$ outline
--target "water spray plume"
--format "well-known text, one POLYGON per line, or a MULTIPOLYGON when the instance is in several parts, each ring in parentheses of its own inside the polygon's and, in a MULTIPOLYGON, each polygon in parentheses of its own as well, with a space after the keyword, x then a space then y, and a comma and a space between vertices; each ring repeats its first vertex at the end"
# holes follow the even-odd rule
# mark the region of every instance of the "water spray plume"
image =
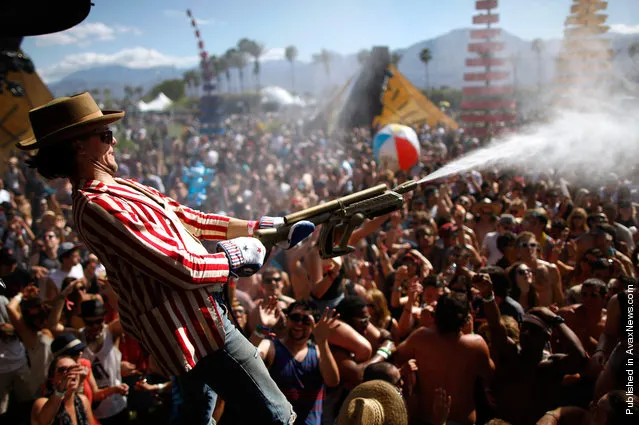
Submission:
POLYGON ((473 170, 480 170, 495 166, 502 168, 518 168, 530 173, 546 173, 552 170, 571 180, 577 178, 595 181, 606 173, 630 169, 636 165, 639 154, 639 107, 612 100, 600 101, 590 98, 585 102, 597 104, 589 110, 558 110, 548 122, 541 123, 527 130, 496 139, 488 145, 451 162, 422 179, 420 183, 431 181, 473 170))

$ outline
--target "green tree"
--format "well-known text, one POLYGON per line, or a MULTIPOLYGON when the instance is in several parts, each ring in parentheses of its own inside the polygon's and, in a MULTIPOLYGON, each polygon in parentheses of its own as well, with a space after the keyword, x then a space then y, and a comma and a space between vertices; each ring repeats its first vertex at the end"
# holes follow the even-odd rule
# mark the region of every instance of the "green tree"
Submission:
POLYGON ((256 79, 256 91, 260 91, 260 59, 263 55, 265 51, 264 45, 259 43, 255 41, 244 38, 238 42, 238 47, 239 51, 243 53, 249 57, 252 57, 254 62, 253 73, 256 79))
POLYGON ((139 86, 135 87, 134 91, 137 98, 138 101, 142 96, 144 92, 144 88, 142 86, 139 86))
POLYGON ((152 99, 161 93, 163 93, 169 98, 173 101, 177 101, 181 99, 185 96, 185 85, 183 79, 172 79, 163 81, 156 85, 149 91, 148 98, 152 99))
POLYGON ((420 52, 419 57, 420 61, 424 62, 426 73, 426 90, 428 90, 430 86, 429 79, 429 66, 428 66, 432 59, 432 55, 430 49, 426 48, 423 48, 420 52))
POLYGON ((543 82, 542 54, 543 54, 545 48, 544 43, 542 39, 537 38, 532 41, 531 48, 535 53, 537 57, 537 63, 538 85, 538 89, 541 90, 543 82))
POLYGON ((248 62, 245 54, 234 48, 230 48, 225 54, 229 60, 230 67, 236 69, 238 73, 240 92, 244 92, 244 75, 243 71, 246 66, 248 62))
POLYGON ((357 58, 358 62, 360 65, 364 65, 370 57, 371 55, 370 51, 369 51, 365 49, 361 49, 357 54, 357 58))
POLYGON ((393 52, 391 55, 391 63, 397 68, 402 58, 402 56, 401 54, 397 52, 393 52))
POLYGON ((296 59, 298 56, 298 51, 296 47, 292 45, 285 48, 285 55, 286 59, 290 62, 291 66, 292 91, 295 92, 295 80, 294 63, 296 59))
POLYGON ((322 49, 320 53, 313 55, 313 62, 319 64, 323 64, 324 69, 330 84, 331 76, 330 72, 331 70, 332 55, 327 49, 322 49))

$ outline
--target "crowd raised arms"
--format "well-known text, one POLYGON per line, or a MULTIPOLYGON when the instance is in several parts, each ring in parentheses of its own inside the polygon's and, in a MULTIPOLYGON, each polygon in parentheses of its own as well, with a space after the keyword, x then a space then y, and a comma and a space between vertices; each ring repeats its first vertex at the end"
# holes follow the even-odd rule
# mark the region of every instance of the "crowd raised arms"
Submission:
MULTIPOLYGON (((146 116, 125 117, 112 124, 111 145, 96 137, 86 140, 86 149, 111 149, 118 166, 112 181, 86 180, 80 186, 61 179, 46 181, 25 163, 26 153, 16 153, 0 185, 2 204, 0 275, 6 287, 0 298, 0 422, 16 424, 83 423, 168 423, 190 417, 185 406, 223 424, 233 424, 247 414, 233 404, 238 394, 223 386, 244 382, 217 349, 240 341, 251 358, 251 373, 277 398, 270 410, 297 414, 297 423, 316 424, 352 423, 354 412, 393 411, 395 424, 565 424, 604 418, 599 423, 615 423, 629 411, 637 413, 635 395, 626 396, 625 365, 635 360, 627 327, 636 293, 639 256, 636 207, 639 197, 636 169, 620 170, 613 180, 588 185, 572 180, 565 185, 554 174, 528 175, 525 170, 488 168, 419 185, 398 210, 363 222, 347 240, 356 250, 346 255, 322 259, 320 228, 303 240, 288 240, 265 259, 255 235, 263 229, 277 229, 283 217, 382 183, 391 188, 428 173, 481 144, 456 131, 425 127, 415 128, 425 160, 409 172, 382 170, 374 162, 368 129, 337 132, 329 138, 318 131, 301 129, 277 115, 260 117, 262 124, 238 116, 229 119, 235 135, 202 138, 187 127, 179 137, 169 136, 166 117, 146 116), (215 388, 214 406, 194 410, 193 375, 214 373, 225 381, 215 388), (198 166, 214 172, 205 197, 196 196, 189 185, 198 166), (133 150, 121 151, 116 139, 127 132, 134 143, 133 150), (234 299, 223 301, 222 293, 228 284, 234 287, 234 299)), ((267 414, 268 401, 251 397, 252 414, 267 414)))

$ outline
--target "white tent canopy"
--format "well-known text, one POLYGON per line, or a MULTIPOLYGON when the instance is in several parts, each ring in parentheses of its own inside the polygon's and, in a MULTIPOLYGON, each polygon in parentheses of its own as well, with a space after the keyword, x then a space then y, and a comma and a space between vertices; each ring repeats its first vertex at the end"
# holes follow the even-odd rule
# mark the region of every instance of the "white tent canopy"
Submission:
POLYGON ((276 86, 268 86, 261 89, 261 93, 262 97, 262 103, 275 103, 279 105, 286 106, 295 105, 302 106, 306 103, 298 96, 294 96, 286 90, 280 87, 276 86))
POLYGON ((158 112, 166 110, 173 102, 163 93, 159 93, 156 98, 151 101, 147 103, 143 101, 139 101, 137 105, 138 109, 143 112, 158 112))

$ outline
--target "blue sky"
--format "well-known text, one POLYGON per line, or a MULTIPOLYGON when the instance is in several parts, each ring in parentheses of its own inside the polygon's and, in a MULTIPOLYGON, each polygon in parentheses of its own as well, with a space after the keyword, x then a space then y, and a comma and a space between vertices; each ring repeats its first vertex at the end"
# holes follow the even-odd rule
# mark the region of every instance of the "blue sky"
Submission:
MULTIPOLYGON (((160 65, 193 66, 198 62, 196 41, 185 11, 189 7, 199 22, 206 49, 212 54, 221 54, 244 36, 262 42, 269 50, 266 58, 280 58, 286 45, 295 45, 299 51, 301 60, 307 60, 323 48, 346 54, 376 45, 386 45, 393 49, 407 47, 416 42, 435 37, 454 29, 471 26, 471 16, 476 13, 472 0, 186 0, 93 0, 94 6, 88 18, 75 28, 55 34, 25 38, 22 48, 32 58, 45 81, 53 82, 75 71, 100 65, 117 64, 138 68, 160 65)), ((501 16, 500 27, 524 39, 561 37, 564 22, 573 0, 500 0, 498 11, 501 16)), ((608 21, 613 31, 639 34, 639 0, 609 0, 608 21)))

